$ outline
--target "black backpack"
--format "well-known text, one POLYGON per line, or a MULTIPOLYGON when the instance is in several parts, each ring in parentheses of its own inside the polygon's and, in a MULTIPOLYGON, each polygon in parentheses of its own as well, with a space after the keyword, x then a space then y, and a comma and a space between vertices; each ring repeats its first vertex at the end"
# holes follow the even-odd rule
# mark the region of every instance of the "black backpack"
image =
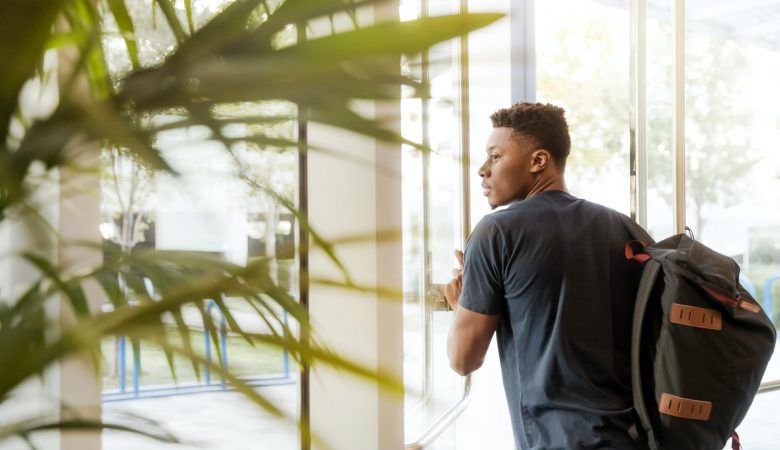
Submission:
MULTIPOLYGON (((773 352, 776 340, 775 327, 759 305, 739 283, 739 266, 730 258, 716 252, 685 234, 679 234, 650 245, 633 240, 626 245, 626 257, 644 264, 636 301, 632 328, 631 359, 633 399, 639 422, 638 431, 651 449, 722 449, 731 436, 734 450, 740 447, 735 430, 746 414, 758 389, 764 372, 773 352)), ((643 230, 635 236, 649 236, 643 230)))

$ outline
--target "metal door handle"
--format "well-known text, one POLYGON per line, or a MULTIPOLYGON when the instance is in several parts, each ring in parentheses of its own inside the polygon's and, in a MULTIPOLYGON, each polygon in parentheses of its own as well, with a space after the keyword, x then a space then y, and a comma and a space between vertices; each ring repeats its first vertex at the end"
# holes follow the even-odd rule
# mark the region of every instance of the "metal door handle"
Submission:
POLYGON ((466 408, 470 399, 471 379, 471 375, 467 375, 464 379, 464 390, 463 395, 459 401, 452 406, 430 427, 414 442, 404 446, 404 450, 423 450, 439 437, 447 427, 453 423, 456 419, 466 408))
MULTIPOLYGON (((447 427, 452 424, 455 420, 466 408, 470 399, 471 375, 467 375, 463 380, 464 384, 463 393, 460 399, 452 406, 414 442, 405 445, 404 450, 421 450, 425 448, 438 438, 447 427)), ((432 394, 432 380, 430 380, 432 363, 431 350, 433 337, 430 329, 433 311, 446 311, 450 310, 443 294, 443 285, 431 284, 426 293, 426 305, 430 305, 426 310, 425 318, 426 324, 425 342, 426 346, 425 350, 426 378, 423 398, 419 404, 425 403, 432 394)))
POLYGON ((439 311, 451 311, 451 309, 445 298, 444 293, 444 285, 438 284, 432 284, 427 292, 427 296, 431 302, 432 309, 434 312, 439 311))
POLYGON ((757 394, 761 394, 771 392, 776 390, 780 390, 780 380, 772 380, 765 382, 761 383, 758 389, 757 394))

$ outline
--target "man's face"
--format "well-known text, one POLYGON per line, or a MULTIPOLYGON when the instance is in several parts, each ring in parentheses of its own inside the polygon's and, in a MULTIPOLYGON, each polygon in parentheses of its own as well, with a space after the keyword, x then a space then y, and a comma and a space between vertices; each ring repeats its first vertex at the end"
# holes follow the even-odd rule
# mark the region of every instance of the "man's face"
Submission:
POLYGON ((515 201, 525 199, 528 194, 533 183, 534 176, 531 172, 533 153, 535 149, 534 142, 529 138, 513 136, 513 129, 507 127, 493 128, 488 140, 486 149, 487 159, 478 172, 482 179, 483 192, 492 208, 505 205, 515 201))

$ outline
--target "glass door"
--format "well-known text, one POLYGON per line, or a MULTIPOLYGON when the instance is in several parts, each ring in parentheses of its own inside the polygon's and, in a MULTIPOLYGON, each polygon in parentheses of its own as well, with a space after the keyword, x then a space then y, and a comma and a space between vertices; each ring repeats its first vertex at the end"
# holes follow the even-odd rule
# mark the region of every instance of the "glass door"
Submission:
MULTIPOLYGON (((438 434, 451 424, 456 412, 465 404, 466 380, 450 369, 446 353, 446 343, 452 315, 447 309, 442 293, 442 287, 451 280, 457 263, 453 250, 463 248, 463 184, 461 174, 463 148, 461 139, 463 126, 459 110, 461 103, 459 43, 455 41, 441 44, 418 56, 403 61, 403 73, 430 86, 430 99, 403 98, 402 103, 402 133, 409 140, 422 144, 421 148, 403 147, 404 282, 404 379, 406 388, 405 409, 405 439, 407 449, 428 448, 443 449, 455 447, 454 433, 438 434)), ((401 19, 407 20, 426 15, 438 15, 458 13, 451 1, 401 1, 401 19)))
MULTIPOLYGON (((780 297, 780 164, 775 156, 780 135, 780 115, 776 106, 780 100, 780 60, 779 3, 754 0, 744 2, 663 0, 632 1, 622 0, 552 0, 535 3, 534 27, 536 91, 540 101, 558 104, 566 109, 572 137, 572 152, 567 169, 567 179, 574 194, 635 215, 657 240, 673 234, 677 192, 685 192, 679 200, 686 205, 679 219, 694 231, 696 239, 735 260, 741 267, 740 281, 778 325, 780 297), (685 179, 675 180, 676 139, 681 139, 685 179), (673 95, 675 85, 685 91, 680 105, 673 95), (679 36, 684 43, 684 53, 678 56, 674 47, 679 36), (685 21, 676 25, 673 16, 675 10, 683 13, 685 21), (675 109, 679 107, 681 123, 675 132, 675 109), (675 81, 676 64, 682 64, 683 76, 675 81)), ((767 368, 760 391, 740 429, 752 448, 775 448, 780 435, 777 419, 780 378, 780 357, 775 356, 767 368)))
POLYGON ((573 0, 552 0, 535 3, 536 79, 536 93, 539 102, 557 104, 565 109, 572 141, 572 146, 566 169, 567 185, 573 195, 599 203, 628 214, 630 202, 629 171, 629 130, 627 124, 629 105, 629 85, 628 0, 608 2, 573 0), (560 14, 563 10, 571 13, 560 14))
MULTIPOLYGON (((780 32, 777 23, 780 12, 780 5, 753 0, 739 3, 724 2, 706 3, 686 2, 684 27, 685 155, 685 191, 686 225, 693 229, 697 240, 714 249, 733 258, 740 266, 742 283, 777 326, 780 318, 780 204, 780 161, 777 156, 780 133, 780 112, 777 107, 780 97, 780 32)), ((780 435, 777 416, 780 411, 780 357, 777 347, 764 375, 762 386, 739 430, 747 447, 758 449, 776 448, 780 435)))
MULTIPOLYGON (((697 240, 735 259, 742 268, 741 281, 776 322, 780 324, 780 203, 780 159, 774 157, 780 137, 780 82, 780 34, 776 25, 780 5, 754 0, 743 2, 685 2, 685 25, 676 31, 671 15, 681 0, 614 1, 602 0, 552 0, 533 3, 531 18, 535 55, 523 70, 534 73, 533 97, 565 107, 572 137, 572 154, 566 173, 572 193, 636 216, 656 239, 674 233, 676 183, 685 185, 686 224, 695 230, 697 240), (685 180, 675 181, 674 80, 674 33, 684 33, 685 180)), ((406 73, 431 85, 430 100, 403 99, 402 133, 410 140, 423 143, 430 153, 409 147, 404 149, 404 239, 406 442, 414 442, 464 395, 462 380, 450 371, 444 347, 451 314, 437 309, 441 295, 437 287, 452 278, 453 249, 462 246, 464 209, 459 135, 462 130, 459 73, 465 61, 458 57, 458 43, 450 43, 403 62, 406 73)), ((780 437, 780 430, 775 426, 780 372, 780 357, 771 360, 761 392, 740 429, 751 438, 751 448, 770 448, 780 437)), ((401 19, 458 11, 450 2, 401 0, 401 19)), ((446 433, 430 447, 454 449, 453 433, 446 433)))

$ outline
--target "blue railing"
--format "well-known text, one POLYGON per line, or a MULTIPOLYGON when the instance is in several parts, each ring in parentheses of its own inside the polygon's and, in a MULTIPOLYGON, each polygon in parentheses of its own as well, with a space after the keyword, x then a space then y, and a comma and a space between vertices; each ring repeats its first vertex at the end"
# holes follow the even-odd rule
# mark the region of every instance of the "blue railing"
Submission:
MULTIPOLYGON (((773 299, 772 290, 774 283, 780 280, 780 274, 773 274, 765 281, 763 295, 763 308, 770 320, 774 321, 773 310, 773 299)), ((740 274, 739 281, 752 297, 757 298, 757 291, 753 282, 745 274, 740 274)))
POLYGON ((756 288, 752 281, 744 273, 740 273, 739 277, 739 281, 743 286, 750 294, 754 299, 758 297, 756 288))
POLYGON ((780 280, 780 274, 774 274, 767 279, 764 286, 764 308, 766 313, 770 319, 774 320, 773 312, 772 289, 773 285, 776 281, 780 280))
MULTIPOLYGON (((222 363, 222 367, 227 368, 228 366, 228 360, 226 332, 226 326, 224 314, 218 310, 220 314, 219 339, 221 351, 222 363)), ((211 340, 212 336, 208 333, 204 326, 204 340, 205 356, 208 361, 211 362, 211 340)), ((211 385, 211 375, 210 367, 206 366, 204 372, 204 376, 207 385, 211 385)), ((210 300, 206 309, 206 314, 210 314, 213 307, 216 307, 216 301, 210 300)), ((225 386, 225 381, 223 377, 221 380, 221 384, 224 389, 225 386)))
MULTIPOLYGON (((127 342, 126 336, 118 336, 119 381, 118 391, 107 391, 103 393, 103 402, 142 398, 161 397, 229 389, 223 377, 218 384, 212 383, 210 367, 205 366, 202 373, 204 382, 187 385, 175 385, 144 388, 140 387, 141 353, 140 345, 133 346, 132 383, 132 390, 128 392, 127 385, 126 348, 127 342)), ((288 384, 294 382, 290 374, 289 353, 283 348, 282 359, 283 372, 279 374, 241 378, 247 383, 253 386, 288 384)), ((217 331, 220 348, 222 366, 228 368, 227 328, 224 314, 218 309, 220 316, 219 326, 217 331)), ((210 363, 212 359, 212 343, 213 337, 208 329, 204 326, 204 341, 205 357, 210 363)), ((218 305, 215 301, 209 300, 206 309, 206 314, 211 314, 211 310, 218 305)), ((287 312, 283 311, 283 325, 288 326, 288 317, 287 312)))

